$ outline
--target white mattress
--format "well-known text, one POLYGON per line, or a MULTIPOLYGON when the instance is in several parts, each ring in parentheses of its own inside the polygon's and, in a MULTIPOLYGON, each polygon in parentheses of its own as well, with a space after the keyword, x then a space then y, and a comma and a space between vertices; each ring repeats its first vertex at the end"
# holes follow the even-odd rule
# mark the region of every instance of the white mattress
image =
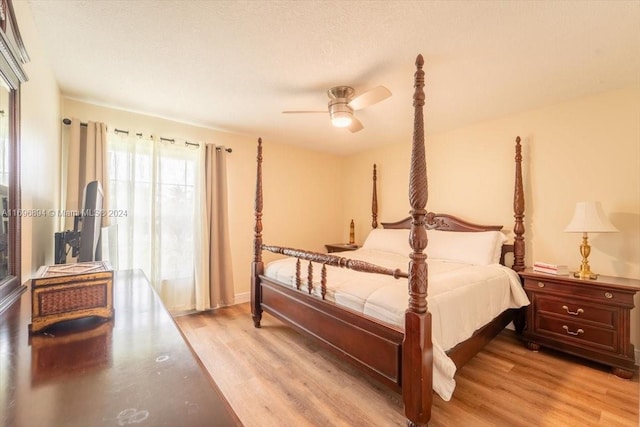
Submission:
MULTIPOLYGON (((529 302, 516 273, 509 268, 496 264, 481 266, 428 259, 429 277, 427 302, 432 318, 432 335, 434 358, 433 389, 445 400, 450 400, 455 386, 455 365, 445 352, 471 336, 473 332, 489 322, 506 309, 527 306, 529 302)), ((408 304, 408 279, 395 279, 390 276, 368 273, 361 273, 337 267, 327 267, 327 299, 354 310, 404 329, 404 313, 408 304)), ((331 254, 369 262, 380 266, 408 271, 409 257, 377 250, 360 249, 346 253, 331 254)), ((295 258, 286 258, 269 263, 264 271, 266 276, 295 287, 295 258)), ((314 293, 319 294, 320 265, 314 264, 314 293)), ((306 292, 307 262, 302 261, 301 274, 306 292)))

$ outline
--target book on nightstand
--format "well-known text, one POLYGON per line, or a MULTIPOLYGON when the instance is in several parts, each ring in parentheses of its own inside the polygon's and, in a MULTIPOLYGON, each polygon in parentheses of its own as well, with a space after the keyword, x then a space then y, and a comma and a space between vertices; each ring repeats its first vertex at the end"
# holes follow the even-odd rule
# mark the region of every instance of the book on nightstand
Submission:
POLYGON ((568 275, 570 274, 568 266, 564 265, 560 265, 541 262, 534 262, 533 269, 535 271, 549 274, 558 275, 568 275))

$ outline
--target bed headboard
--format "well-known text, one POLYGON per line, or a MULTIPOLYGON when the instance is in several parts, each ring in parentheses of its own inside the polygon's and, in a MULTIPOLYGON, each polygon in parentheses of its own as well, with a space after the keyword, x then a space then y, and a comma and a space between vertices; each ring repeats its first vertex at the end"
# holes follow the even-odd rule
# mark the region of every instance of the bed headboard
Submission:
MULTIPOLYGON (((483 225, 471 223, 451 215, 445 214, 440 214, 429 212, 426 216, 426 225, 427 229, 435 229, 444 231, 463 232, 496 231, 502 230, 503 226, 501 225, 483 225)), ((408 217, 404 219, 396 222, 382 222, 381 224, 384 229, 410 229, 412 217, 408 217)))
MULTIPOLYGON (((426 216, 425 224, 427 229, 431 229, 456 232, 471 232, 494 231, 499 231, 504 227, 500 225, 485 225, 475 224, 447 214, 440 214, 429 212, 426 216)), ((381 224, 384 229, 410 229, 412 217, 408 217, 404 219, 396 222, 382 222, 381 224)), ((500 264, 505 265, 506 254, 514 252, 514 244, 504 244, 501 251, 500 264)))

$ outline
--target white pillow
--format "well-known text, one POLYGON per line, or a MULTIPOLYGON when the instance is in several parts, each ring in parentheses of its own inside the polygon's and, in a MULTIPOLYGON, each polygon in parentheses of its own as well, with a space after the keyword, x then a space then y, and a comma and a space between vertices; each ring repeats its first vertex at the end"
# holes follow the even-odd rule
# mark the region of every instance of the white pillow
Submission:
MULTIPOLYGON (((499 231, 471 232, 456 232, 437 230, 427 230, 428 244, 426 250, 429 259, 438 259, 477 265, 486 265, 499 263, 503 244, 507 241, 506 235, 499 231)), ((362 246, 363 249, 383 251, 401 255, 408 256, 412 251, 409 241, 409 229, 372 229, 362 246)))
POLYGON ((429 258, 446 260, 478 265, 486 265, 499 263, 503 243, 507 241, 506 235, 499 231, 469 232, 456 232, 437 230, 427 230, 428 244, 426 251, 429 258))
POLYGON ((363 249, 376 250, 407 256, 413 251, 409 243, 409 229, 372 229, 362 246, 363 249))

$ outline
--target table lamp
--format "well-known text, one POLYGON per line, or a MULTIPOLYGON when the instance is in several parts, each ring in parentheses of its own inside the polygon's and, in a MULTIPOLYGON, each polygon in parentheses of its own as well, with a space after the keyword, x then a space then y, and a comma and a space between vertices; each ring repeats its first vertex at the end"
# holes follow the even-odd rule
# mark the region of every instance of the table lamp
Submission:
POLYGON ((582 279, 597 279, 598 275, 591 272, 588 260, 591 248, 588 242, 588 233, 618 232, 605 215, 600 202, 580 202, 576 203, 574 215, 568 226, 563 230, 566 232, 578 232, 583 234, 582 243, 580 246, 580 252, 582 256, 582 260, 580 270, 574 273, 574 277, 582 279))

